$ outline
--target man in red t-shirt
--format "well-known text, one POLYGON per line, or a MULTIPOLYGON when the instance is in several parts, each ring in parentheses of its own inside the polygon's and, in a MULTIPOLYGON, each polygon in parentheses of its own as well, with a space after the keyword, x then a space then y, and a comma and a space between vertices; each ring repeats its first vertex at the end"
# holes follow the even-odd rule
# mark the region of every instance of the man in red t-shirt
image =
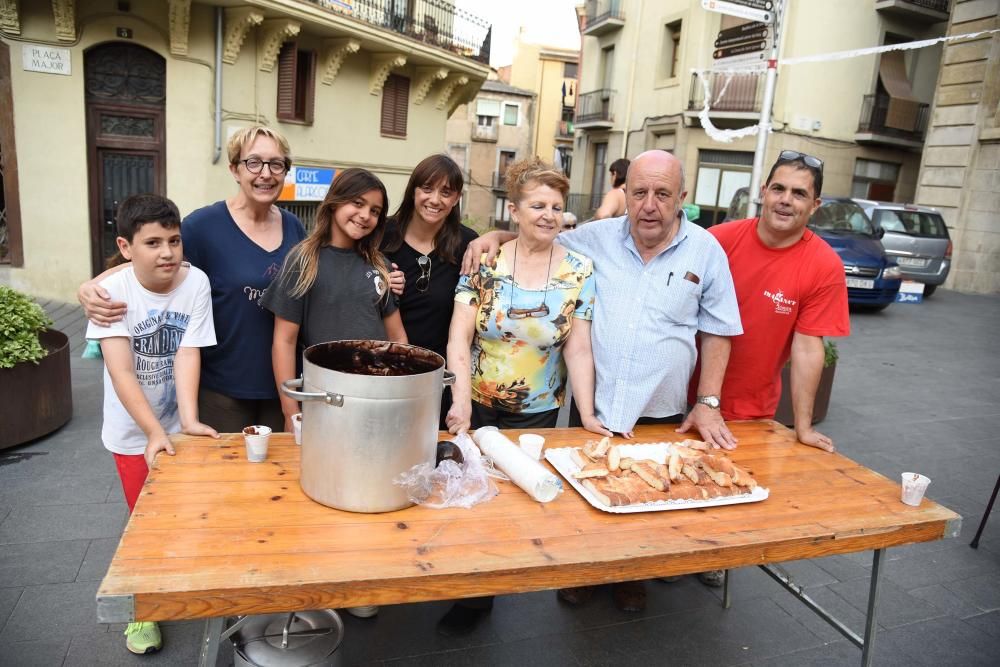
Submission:
POLYGON ((824 363, 824 336, 847 336, 850 331, 846 283, 842 261, 825 241, 806 228, 811 215, 819 207, 822 184, 822 162, 815 157, 793 151, 782 151, 762 188, 760 217, 726 223, 709 228, 727 253, 745 334, 731 338, 731 351, 720 398, 722 416, 727 420, 773 418, 781 395, 781 368, 791 359, 791 386, 796 436, 801 443, 834 452, 833 440, 812 428, 813 403, 824 363))

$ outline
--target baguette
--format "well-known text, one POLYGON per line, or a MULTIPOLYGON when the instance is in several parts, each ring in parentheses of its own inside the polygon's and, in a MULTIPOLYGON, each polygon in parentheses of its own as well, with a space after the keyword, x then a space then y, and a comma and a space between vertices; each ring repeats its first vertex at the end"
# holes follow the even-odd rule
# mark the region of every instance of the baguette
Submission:
POLYGON ((637 461, 632 464, 631 470, 650 486, 661 492, 669 489, 670 480, 668 476, 662 476, 660 471, 655 463, 648 461, 637 461))
POLYGON ((595 462, 590 462, 572 475, 577 479, 581 479, 597 477, 606 477, 610 474, 608 468, 601 463, 595 462))
POLYGON ((607 466, 610 471, 617 471, 620 467, 621 455, 620 457, 619 447, 616 445, 610 447, 607 452, 607 466))

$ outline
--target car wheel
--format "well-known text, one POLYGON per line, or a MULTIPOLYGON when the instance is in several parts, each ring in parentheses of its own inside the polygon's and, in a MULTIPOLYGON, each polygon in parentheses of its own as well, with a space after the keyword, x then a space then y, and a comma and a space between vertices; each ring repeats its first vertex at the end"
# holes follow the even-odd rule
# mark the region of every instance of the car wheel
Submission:
POLYGON ((928 298, 932 296, 937 289, 937 285, 926 285, 925 283, 923 294, 923 298, 928 298))

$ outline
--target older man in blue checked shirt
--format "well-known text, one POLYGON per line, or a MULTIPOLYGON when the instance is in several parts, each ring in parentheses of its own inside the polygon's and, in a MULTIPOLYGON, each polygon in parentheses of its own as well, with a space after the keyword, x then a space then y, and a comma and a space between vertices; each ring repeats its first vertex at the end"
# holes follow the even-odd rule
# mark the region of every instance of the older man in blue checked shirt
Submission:
MULTIPOLYGON (((718 242, 705 230, 686 220, 681 207, 686 194, 681 161, 663 150, 653 150, 640 154, 631 164, 626 184, 627 214, 620 217, 594 221, 559 235, 559 242, 571 250, 589 256, 594 262, 596 294, 592 336, 596 375, 595 414, 608 429, 631 438, 635 424, 680 422, 679 433, 695 427, 707 443, 727 449, 735 448, 736 440, 721 417, 719 396, 729 356, 730 336, 743 334, 728 260, 718 242), (702 368, 695 405, 687 415, 687 386, 697 359, 696 334, 701 338, 702 368)), ((491 262, 500 244, 514 236, 506 232, 492 232, 469 244, 462 272, 472 271, 484 252, 491 262)))

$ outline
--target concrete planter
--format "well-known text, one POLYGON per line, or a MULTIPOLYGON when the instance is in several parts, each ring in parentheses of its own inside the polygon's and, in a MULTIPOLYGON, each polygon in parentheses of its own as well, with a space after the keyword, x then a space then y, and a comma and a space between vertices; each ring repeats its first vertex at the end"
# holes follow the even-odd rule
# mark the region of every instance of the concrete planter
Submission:
MULTIPOLYGON (((823 368, 815 399, 813 415, 813 424, 822 422, 826 418, 830 400, 836 367, 836 363, 823 368)), ((786 365, 782 370, 781 378, 782 392, 774 419, 780 423, 789 426, 794 426, 794 416, 790 391, 790 366, 786 365)))
POLYGON ((67 335, 55 330, 45 330, 39 334, 40 344, 49 353, 37 365, 29 362, 20 363, 9 369, 0 369, 0 413, 3 417, 0 421, 0 450, 27 442, 48 434, 65 424, 72 416, 72 388, 70 374, 70 350, 67 335))

